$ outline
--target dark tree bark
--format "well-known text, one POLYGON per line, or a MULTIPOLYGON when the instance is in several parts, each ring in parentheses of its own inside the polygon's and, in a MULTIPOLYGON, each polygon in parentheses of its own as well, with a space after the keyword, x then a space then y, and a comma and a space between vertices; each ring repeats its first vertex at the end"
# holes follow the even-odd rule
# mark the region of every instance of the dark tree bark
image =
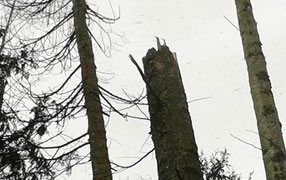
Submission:
POLYGON ((238 18, 244 53, 248 69, 249 83, 250 83, 251 93, 254 105, 262 151, 267 180, 286 180, 286 155, 285 148, 282 136, 281 127, 271 88, 271 84, 266 67, 266 62, 262 50, 256 23, 253 14, 250 0, 235 0, 238 18))
POLYGON ((88 33, 88 30, 86 22, 86 8, 87 6, 85 0, 73 0, 73 5, 74 23, 76 36, 76 40, 78 45, 78 51, 80 56, 80 60, 82 75, 82 80, 85 98, 85 104, 87 112, 88 120, 88 128, 90 147, 91 149, 90 156, 92 164, 93 180, 112 180, 111 167, 109 161, 108 152, 106 142, 106 135, 103 116, 99 96, 98 81, 96 73, 96 67, 94 61, 94 56, 92 48, 92 44, 91 39, 88 33))
POLYGON ((158 52, 153 48, 149 50, 147 54, 143 59, 145 77, 144 78, 146 82, 149 107, 151 122, 151 133, 154 144, 157 161, 159 180, 202 180, 203 178, 201 171, 194 134, 192 126, 191 118, 189 114, 187 101, 177 61, 175 55, 170 52, 168 47, 164 45, 162 47, 158 41, 158 52))
POLYGON ((1 75, 0 76, 1 80, 0 78, 0 113, 2 108, 3 103, 3 99, 5 90, 6 83, 4 78, 1 78, 1 75))

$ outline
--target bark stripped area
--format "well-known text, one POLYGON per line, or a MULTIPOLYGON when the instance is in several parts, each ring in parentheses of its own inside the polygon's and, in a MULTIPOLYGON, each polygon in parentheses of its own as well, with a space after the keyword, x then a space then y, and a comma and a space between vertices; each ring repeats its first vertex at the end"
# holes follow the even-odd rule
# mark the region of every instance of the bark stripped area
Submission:
POLYGON ((194 134, 192 126, 191 118, 189 114, 187 101, 178 65, 175 55, 171 53, 166 45, 161 46, 158 42, 158 52, 153 48, 148 50, 147 54, 143 59, 145 79, 146 82, 148 99, 151 122, 151 130, 152 138, 154 143, 157 162, 159 179, 162 180, 202 180, 202 177, 194 134))
POLYGON ((265 170, 266 172, 267 180, 286 180, 286 155, 285 148, 282 136, 281 127, 271 88, 271 84, 269 78, 266 67, 266 62, 262 50, 256 23, 253 14, 250 0, 235 0, 238 18, 244 53, 248 69, 249 82, 256 115, 258 128, 262 150, 265 170))
POLYGON ((106 142, 106 135, 103 116, 99 96, 98 81, 96 73, 96 67, 94 61, 94 56, 92 48, 92 43, 89 35, 87 26, 86 21, 86 4, 85 0, 73 0, 73 5, 74 23, 76 36, 76 40, 78 45, 78 51, 80 56, 80 60, 82 75, 82 80, 85 98, 85 104, 87 112, 88 120, 88 128, 90 147, 91 148, 90 157, 92 165, 93 176, 93 180, 111 180, 112 178, 111 169, 109 161, 108 152, 106 142))

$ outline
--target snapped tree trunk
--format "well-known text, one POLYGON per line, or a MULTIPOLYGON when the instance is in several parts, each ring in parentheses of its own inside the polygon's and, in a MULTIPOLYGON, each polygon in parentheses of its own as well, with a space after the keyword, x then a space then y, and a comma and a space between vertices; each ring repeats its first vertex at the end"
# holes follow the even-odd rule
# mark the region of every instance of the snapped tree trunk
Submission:
POLYGON ((249 82, 256 115, 258 128, 262 151, 265 170, 266 172, 267 180, 286 180, 286 157, 285 148, 282 136, 281 127, 278 116, 277 110, 275 106, 273 95, 271 89, 271 85, 266 67, 266 62, 262 50, 256 23, 253 14, 250 0, 235 0, 238 18, 244 53, 248 69, 249 82))
POLYGON ((94 61, 94 56, 92 48, 92 44, 91 39, 88 32, 88 28, 86 22, 86 4, 85 0, 73 0, 73 8, 74 22, 76 38, 80 60, 82 76, 82 80, 85 99, 85 104, 87 112, 88 122, 88 128, 90 147, 91 148, 90 157, 92 165, 93 176, 93 180, 111 180, 112 178, 111 167, 109 161, 108 152, 106 142, 106 135, 104 122, 100 100, 99 96, 98 81, 96 73, 96 67, 94 61))
POLYGON ((191 118, 189 114, 187 101, 179 69, 175 55, 170 52, 167 46, 161 46, 158 40, 158 52, 153 48, 148 50, 147 55, 143 58, 144 70, 144 78, 146 82, 150 116, 151 120, 151 133, 154 144, 157 162, 159 179, 162 180, 201 180, 203 179, 200 166, 194 134, 192 126, 191 118))

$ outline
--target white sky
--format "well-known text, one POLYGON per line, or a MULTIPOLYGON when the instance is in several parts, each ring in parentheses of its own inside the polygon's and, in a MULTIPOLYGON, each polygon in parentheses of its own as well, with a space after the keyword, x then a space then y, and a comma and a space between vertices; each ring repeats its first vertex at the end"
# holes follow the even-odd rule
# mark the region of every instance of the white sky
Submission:
MULTIPOLYGON (((207 155, 218 149, 226 148, 230 153, 230 163, 234 168, 236 172, 242 174, 243 179, 247 179, 249 172, 254 171, 253 180, 265 180, 263 165, 260 151, 233 138, 230 134, 259 147, 258 135, 249 131, 257 132, 255 115, 253 110, 248 81, 246 64, 244 60, 239 32, 223 17, 225 16, 237 26, 236 10, 234 0, 207 1, 197 0, 135 0, 131 1, 123 0, 112 1, 115 13, 120 5, 121 18, 112 28, 115 33, 124 34, 121 41, 117 38, 113 41, 122 45, 113 50, 110 59, 104 57, 100 52, 96 52, 96 62, 99 71, 114 73, 115 77, 103 86, 114 92, 123 96, 122 88, 134 95, 140 94, 144 86, 140 76, 136 69, 130 61, 127 54, 131 53, 140 64, 148 49, 156 45, 155 36, 165 39, 170 49, 177 54, 187 96, 189 101, 200 98, 211 97, 206 99, 194 102, 189 105, 197 142, 199 149, 204 151, 207 155)), ((281 0, 272 1, 262 0, 252 0, 253 7, 261 38, 271 80, 276 103, 282 125, 282 131, 285 132, 286 106, 286 84, 284 78, 286 74, 286 47, 283 43, 286 39, 286 16, 285 10, 286 2, 281 0)), ((152 148, 150 137, 145 145, 144 143, 147 139, 150 125, 148 121, 131 120, 127 121, 113 114, 107 127, 108 142, 111 160, 122 165, 128 165, 137 160, 152 148)), ((114 180, 157 180, 155 157, 154 153, 134 167, 114 175, 114 180)), ((84 180, 90 180, 92 175, 88 165, 73 169, 72 176, 62 176, 57 179, 84 180)), ((89 0, 98 4, 99 11, 105 12, 109 7, 105 0, 89 0)), ((79 127, 74 125, 69 131, 77 131, 79 127)), ((86 126, 82 128, 86 131, 86 126)))

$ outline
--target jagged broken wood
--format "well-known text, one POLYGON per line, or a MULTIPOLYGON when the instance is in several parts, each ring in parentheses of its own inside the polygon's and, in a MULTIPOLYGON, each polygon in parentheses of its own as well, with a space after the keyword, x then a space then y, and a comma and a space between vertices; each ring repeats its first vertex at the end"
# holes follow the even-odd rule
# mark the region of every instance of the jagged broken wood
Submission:
POLYGON ((181 77, 176 55, 170 51, 166 45, 161 45, 158 38, 157 39, 158 52, 155 48, 149 49, 146 56, 143 58, 144 70, 144 79, 146 83, 151 123, 151 133, 154 144, 157 162, 159 179, 162 180, 170 179, 174 180, 189 179, 201 180, 203 179, 200 167, 199 159, 190 115, 189 114, 187 101, 181 77))

